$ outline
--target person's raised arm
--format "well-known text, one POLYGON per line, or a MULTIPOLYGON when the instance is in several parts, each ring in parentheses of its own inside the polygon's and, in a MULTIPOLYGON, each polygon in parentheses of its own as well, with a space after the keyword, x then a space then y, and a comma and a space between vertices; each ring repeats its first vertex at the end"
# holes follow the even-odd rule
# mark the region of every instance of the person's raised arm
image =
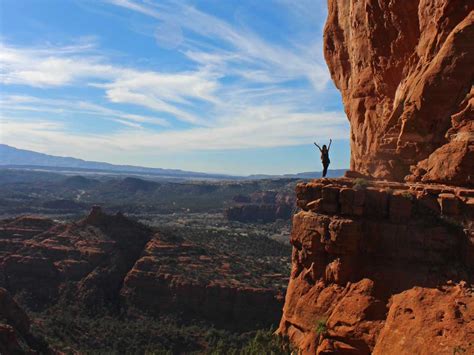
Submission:
POLYGON ((328 146, 328 152, 331 146, 332 140, 331 138, 328 146))
POLYGON ((322 151, 321 147, 315 142, 314 141, 315 146, 321 151, 322 151))

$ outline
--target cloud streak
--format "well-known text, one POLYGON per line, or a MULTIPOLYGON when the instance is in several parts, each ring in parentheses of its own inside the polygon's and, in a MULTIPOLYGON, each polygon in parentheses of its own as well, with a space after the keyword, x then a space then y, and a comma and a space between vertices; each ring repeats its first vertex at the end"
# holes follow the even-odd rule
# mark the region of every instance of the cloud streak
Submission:
POLYGON ((135 69, 107 63, 104 58, 95 56, 84 51, 84 46, 75 47, 33 48, 22 48, 1 44, 0 49, 0 82, 5 85, 17 84, 41 88, 56 87, 75 85, 88 85, 104 89, 107 98, 114 103, 129 103, 146 107, 154 111, 172 114, 176 119, 193 123, 199 123, 200 119, 179 106, 187 103, 189 99, 204 101, 214 101, 213 92, 218 84, 211 76, 200 71, 180 73, 164 73, 149 71, 140 71, 135 69))
POLYGON ((65 126, 60 123, 48 121, 21 121, 4 118, 0 120, 2 139, 5 143, 14 145, 20 139, 26 135, 30 137, 26 147, 34 148, 40 142, 48 142, 48 146, 51 151, 63 151, 62 155, 66 154, 77 155, 84 157, 90 156, 99 145, 101 149, 134 151, 153 150, 179 151, 202 150, 216 150, 276 147, 297 145, 304 141, 310 141, 314 139, 325 139, 329 136, 335 139, 345 138, 348 133, 345 127, 345 117, 336 111, 322 114, 294 114, 281 112, 279 116, 267 121, 250 117, 245 121, 234 119, 234 125, 218 125, 214 127, 198 127, 186 130, 172 130, 157 133, 131 129, 123 130, 110 134, 85 135, 72 133, 64 134, 65 126))
MULTIPOLYGON (((297 78, 306 78, 317 91, 323 91, 330 79, 321 51, 316 54, 310 49, 320 45, 321 40, 317 35, 313 41, 302 46, 296 45, 284 47, 267 41, 248 29, 235 27, 223 20, 199 10, 194 7, 181 2, 166 2, 156 5, 147 1, 121 0, 106 0, 110 4, 136 12, 155 19, 160 23, 172 23, 174 27, 183 28, 205 38, 213 41, 220 40, 228 49, 223 51, 221 47, 209 46, 209 42, 190 40, 184 42, 187 49, 184 53, 192 60, 204 65, 223 64, 234 62, 245 64, 249 67, 254 67, 254 72, 266 73, 266 76, 260 75, 246 78, 260 82, 262 77, 264 82, 280 82, 297 78)), ((307 2, 298 6, 282 1, 291 11, 295 11, 298 17, 303 18, 306 6, 306 16, 311 6, 307 2)), ((171 32, 168 37, 175 37, 171 32)), ((166 37, 163 33, 161 37, 166 37)))
POLYGON ((21 141, 24 148, 34 149, 54 154, 78 156, 87 159, 93 158, 98 150, 112 154, 117 151, 144 152, 152 151, 171 152, 232 150, 291 146, 322 138, 347 138, 349 134, 348 124, 343 112, 325 108, 330 77, 322 56, 320 28, 313 28, 314 10, 306 0, 295 6, 288 0, 279 0, 274 3, 288 9, 286 16, 301 19, 298 25, 307 31, 300 37, 286 32, 283 40, 277 41, 247 26, 243 20, 231 22, 181 1, 164 1, 156 4, 146 0, 108 0, 91 6, 125 10, 136 15, 123 17, 130 29, 145 18, 150 40, 170 52, 184 64, 171 69, 155 65, 139 65, 129 60, 124 64, 119 56, 100 47, 99 37, 85 38, 66 45, 17 45, 7 42, 0 43, 0 83, 2 88, 14 88, 0 98, 0 137, 3 143, 15 145, 21 141), (96 119, 115 125, 106 133, 74 132, 71 117, 77 120, 96 119), (59 89, 69 92, 65 96, 59 89))

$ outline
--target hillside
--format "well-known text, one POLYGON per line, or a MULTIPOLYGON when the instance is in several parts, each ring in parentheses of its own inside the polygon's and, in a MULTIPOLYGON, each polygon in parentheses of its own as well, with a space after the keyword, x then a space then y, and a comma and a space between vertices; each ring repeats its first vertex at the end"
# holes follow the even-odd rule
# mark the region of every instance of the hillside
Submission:
POLYGON ((11 166, 16 166, 54 168, 70 168, 80 170, 84 170, 103 171, 119 173, 135 173, 148 174, 169 177, 222 179, 228 179, 233 177, 222 174, 210 174, 172 169, 153 168, 125 165, 117 165, 101 162, 90 161, 69 157, 63 157, 50 155, 22 149, 18 149, 4 144, 0 144, 0 165, 11 166))

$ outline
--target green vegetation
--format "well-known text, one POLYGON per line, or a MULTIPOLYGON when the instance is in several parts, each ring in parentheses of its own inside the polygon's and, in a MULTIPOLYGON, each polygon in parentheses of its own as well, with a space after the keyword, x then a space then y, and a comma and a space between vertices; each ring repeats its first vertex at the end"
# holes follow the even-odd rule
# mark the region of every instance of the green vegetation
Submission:
MULTIPOLYGON (((191 270, 186 263, 176 263, 173 256, 169 256, 169 260, 162 256, 161 272, 169 269, 169 273, 186 275, 186 279, 201 282, 231 282, 231 281, 254 287, 264 287, 283 291, 287 285, 291 263, 291 247, 288 243, 284 244, 267 237, 272 234, 271 226, 266 225, 264 229, 259 231, 258 226, 236 223, 229 226, 226 221, 218 219, 205 220, 211 216, 202 215, 200 221, 183 218, 181 225, 175 225, 172 220, 168 223, 159 223, 160 234, 165 240, 170 238, 175 242, 189 242, 198 247, 194 250, 199 251, 196 255, 205 255, 209 262, 217 268, 209 268, 205 262, 194 261, 195 268, 191 270), (228 264, 228 268, 217 267, 223 263, 228 264)), ((192 252, 191 258, 196 258, 192 252)))
POLYGON ((410 200, 414 200, 415 196, 410 192, 406 190, 402 192, 401 195, 403 197, 410 200))
POLYGON ((268 330, 260 330, 255 333, 254 337, 248 340, 240 347, 228 347, 222 339, 212 348, 205 352, 214 355, 257 355, 265 354, 268 355, 280 355, 290 354, 292 349, 289 345, 276 335, 274 335, 272 329, 268 330))
POLYGON ((30 172, 19 172, 0 169, 0 194, 1 198, 0 215, 11 216, 23 213, 35 213, 52 215, 59 214, 70 214, 72 218, 83 214, 94 204, 101 204, 110 212, 121 211, 128 214, 161 214, 184 213, 211 213, 221 211, 231 203, 234 196, 239 195, 249 195, 263 190, 293 191, 296 184, 296 179, 241 180, 233 181, 187 181, 151 180, 127 177, 95 176, 91 177, 73 176, 68 177, 59 174, 30 172))
MULTIPOLYGON (((132 178, 63 176, 58 174, 34 176, 6 172, 0 179, 0 216, 8 217, 26 213, 33 213, 64 221, 77 220, 84 217, 92 205, 99 204, 109 213, 123 211, 126 215, 156 228, 162 238, 178 244, 185 243, 193 247, 177 249, 183 260, 177 262, 176 255, 160 255, 160 272, 180 275, 187 280, 273 289, 283 293, 287 285, 291 263, 291 247, 288 240, 292 221, 280 220, 267 224, 234 222, 226 219, 223 212, 225 208, 235 204, 233 197, 237 195, 249 196, 264 191, 292 192, 297 180, 289 179, 249 181, 218 181, 192 182, 149 181, 132 178)), ((61 299, 55 304, 41 309, 27 293, 18 293, 14 296, 33 320, 32 332, 45 338, 52 347, 67 354, 182 354, 290 354, 290 348, 267 327, 273 320, 238 328, 231 324, 212 324, 196 315, 175 312, 153 317, 128 308, 126 314, 117 301, 92 310, 74 304, 74 289, 63 288, 61 299)))
POLYGON ((94 316, 86 315, 76 308, 58 305, 40 313, 30 314, 35 320, 32 330, 34 334, 43 336, 53 348, 60 350, 68 354, 78 353, 85 354, 96 354, 100 353, 117 354, 175 354, 179 353, 194 354, 212 354, 216 355, 239 354, 248 355, 273 354, 277 355, 290 353, 288 345, 277 336, 273 335, 273 329, 263 329, 239 334, 228 330, 217 329, 201 320, 191 321, 185 321, 169 316, 158 318, 154 318, 141 315, 133 317, 124 315, 115 316, 106 311, 94 316))
POLYGON ((316 334, 320 336, 322 336, 327 333, 327 319, 325 318, 321 318, 316 321, 315 330, 316 334))
POLYGON ((466 349, 464 349, 464 348, 460 346, 455 346, 457 347, 453 348, 453 355, 463 354, 466 353, 466 349))
POLYGON ((357 190, 361 190, 366 189, 369 184, 368 180, 363 178, 355 178, 354 181, 353 188, 357 190))

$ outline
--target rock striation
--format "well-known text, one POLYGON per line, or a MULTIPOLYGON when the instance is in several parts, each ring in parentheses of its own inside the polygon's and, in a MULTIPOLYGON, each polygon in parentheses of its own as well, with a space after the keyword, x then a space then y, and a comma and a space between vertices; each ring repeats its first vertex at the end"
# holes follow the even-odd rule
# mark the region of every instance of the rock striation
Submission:
POLYGON ((455 348, 464 349, 469 353, 474 351, 474 332, 472 327, 474 316, 474 290, 471 286, 474 273, 474 189, 443 185, 410 184, 345 179, 325 179, 296 185, 297 203, 302 210, 294 216, 291 242, 293 246, 292 269, 282 318, 278 332, 288 339, 306 354, 364 354, 421 353, 452 354, 455 348))
POLYGON ((468 186, 474 184, 474 8, 472 0, 413 0, 375 1, 329 0, 329 10, 324 35, 324 53, 333 81, 341 92, 346 113, 351 125, 351 170, 373 177, 401 181, 405 178, 411 181, 433 182, 468 186))
POLYGON ((297 204, 302 210, 294 215, 291 242, 293 246, 291 275, 278 333, 287 338, 305 354, 446 354, 474 352, 474 176, 474 88, 474 2, 467 0, 362 1, 330 0, 324 36, 324 53, 333 80, 341 92, 346 113, 351 125, 351 169, 343 179, 323 179, 296 185, 297 204))
POLYGON ((278 323, 283 303, 283 295, 281 290, 253 286, 249 284, 249 276, 235 269, 239 262, 230 256, 210 253, 199 246, 188 242, 172 243, 159 238, 153 238, 146 246, 145 250, 125 278, 121 293, 124 303, 130 309, 137 309, 156 316, 170 312, 208 320, 221 327, 237 329, 258 327, 278 323))
POLYGON ((242 195, 238 195, 234 196, 233 200, 236 204, 233 206, 226 208, 224 212, 225 216, 228 220, 247 223, 248 222, 261 222, 265 223, 277 221, 277 219, 288 220, 290 219, 294 209, 295 201, 293 194, 284 191, 280 192, 272 191, 264 191, 251 194, 250 196, 242 195))

